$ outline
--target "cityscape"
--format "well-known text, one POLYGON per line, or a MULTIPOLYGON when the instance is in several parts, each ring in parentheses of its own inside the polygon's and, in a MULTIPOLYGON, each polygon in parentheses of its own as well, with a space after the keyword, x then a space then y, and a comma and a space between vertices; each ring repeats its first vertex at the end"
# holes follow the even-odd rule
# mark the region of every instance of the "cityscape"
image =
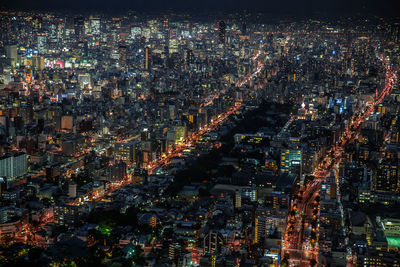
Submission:
POLYGON ((90 1, 57 2, 17 0, 0 6, 0 266, 122 266, 223 267, 331 266, 356 267, 400 266, 400 17, 393 2, 350 0, 348 5, 340 0, 336 6, 325 3, 300 5, 294 0, 280 2, 251 0, 247 3, 238 0, 195 3, 173 0, 169 3, 158 0, 139 1, 137 9, 122 0, 114 2, 99 1, 93 9, 90 1))

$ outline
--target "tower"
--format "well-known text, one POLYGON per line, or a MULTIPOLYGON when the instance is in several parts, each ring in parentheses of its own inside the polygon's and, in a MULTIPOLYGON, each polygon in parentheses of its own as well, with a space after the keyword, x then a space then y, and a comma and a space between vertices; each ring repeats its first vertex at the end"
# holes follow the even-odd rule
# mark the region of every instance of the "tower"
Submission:
POLYGON ((120 47, 119 45, 119 66, 120 68, 124 68, 126 67, 127 55, 127 49, 125 45, 121 45, 120 47))
POLYGON ((225 42, 225 38, 226 26, 225 22, 222 20, 220 20, 218 24, 219 38, 220 42, 223 43, 225 42))
POLYGON ((84 36, 84 18, 82 17, 74 17, 74 29, 75 37, 79 40, 83 38, 84 36))
POLYGON ((244 20, 244 22, 242 22, 242 31, 241 29, 242 35, 246 35, 247 33, 247 24, 244 20))
POLYGON ((145 47, 144 51, 145 61, 145 66, 144 66, 146 70, 149 70, 151 66, 151 49, 149 47, 145 47))

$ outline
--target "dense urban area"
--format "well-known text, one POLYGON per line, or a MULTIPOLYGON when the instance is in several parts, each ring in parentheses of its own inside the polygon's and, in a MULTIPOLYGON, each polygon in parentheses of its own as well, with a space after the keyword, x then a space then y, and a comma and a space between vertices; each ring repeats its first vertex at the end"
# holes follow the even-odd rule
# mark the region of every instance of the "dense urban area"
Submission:
POLYGON ((1 11, 0 20, 0 266, 210 266, 214 267, 295 266, 400 266, 400 91, 398 84, 400 57, 400 22, 375 16, 307 19, 279 18, 246 12, 205 16, 171 12, 149 15, 132 11, 117 14, 54 12, 25 12, 1 11))

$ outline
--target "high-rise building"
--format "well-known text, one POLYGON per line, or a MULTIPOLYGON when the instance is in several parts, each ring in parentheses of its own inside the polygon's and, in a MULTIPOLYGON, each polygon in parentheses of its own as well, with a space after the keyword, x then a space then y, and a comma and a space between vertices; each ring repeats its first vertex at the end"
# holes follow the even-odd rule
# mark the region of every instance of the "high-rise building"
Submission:
POLYGON ((17 177, 24 175, 27 171, 27 161, 26 154, 24 153, 18 152, 20 153, 14 153, 6 155, 0 157, 0 176, 8 178, 7 179, 7 181, 11 181, 15 179, 17 177))
POLYGON ((265 240, 266 235, 267 221, 266 217, 257 217, 255 218, 254 237, 253 242, 256 243, 264 242, 265 240))
POLYGON ((15 67, 18 59, 17 49, 17 45, 6 45, 5 47, 7 59, 9 59, 12 67, 15 67))
POLYGON ((242 23, 242 30, 241 31, 243 35, 246 35, 247 33, 247 24, 244 20, 242 23))
POLYGON ((120 47, 119 45, 119 66, 120 68, 124 68, 126 67, 127 55, 127 47, 125 45, 121 45, 120 47))
POLYGON ((240 209, 241 207, 242 198, 242 194, 240 190, 236 190, 235 193, 235 208, 240 209))
POLYGON ((225 38, 226 26, 225 22, 222 20, 220 20, 218 24, 219 38, 220 42, 223 43, 225 42, 225 38))
POLYGON ((113 165, 109 166, 109 181, 119 181, 124 180, 127 174, 127 165, 122 161, 119 162, 113 165))
POLYGON ((37 35, 37 47, 39 54, 44 55, 47 51, 47 38, 46 34, 42 33, 37 35))
POLYGON ((82 17, 75 17, 74 20, 74 29, 75 37, 79 40, 83 39, 84 35, 84 29, 85 31, 84 22, 84 18, 82 17))
POLYGON ((96 35, 100 35, 101 31, 100 24, 101 26, 101 23, 100 18, 98 18, 90 17, 90 30, 91 34, 96 35))
POLYGON ((281 162, 280 167, 281 173, 298 174, 300 174, 301 168, 302 155, 301 150, 297 150, 287 149, 281 151, 281 162))
POLYGON ((32 68, 31 66, 25 66, 24 73, 24 79, 26 83, 31 83, 33 79, 33 75, 32 68))
POLYGON ((193 50, 189 49, 187 51, 187 56, 186 58, 187 64, 192 64, 194 63, 194 59, 193 50))
POLYGON ((72 184, 72 183, 68 185, 68 197, 72 198, 76 198, 77 186, 76 184, 72 184))
POLYGON ((380 191, 392 192, 396 192, 398 190, 399 186, 399 175, 398 166, 396 162, 387 161, 383 161, 378 164, 375 176, 375 190, 380 191))
POLYGON ((42 27, 42 24, 43 20, 41 16, 36 15, 34 16, 33 16, 31 21, 32 21, 33 26, 33 30, 36 32, 40 31, 42 27))
POLYGON ((149 47, 145 47, 144 51, 145 59, 145 66, 144 66, 146 70, 149 70, 151 66, 151 49, 149 47))
POLYGON ((32 58, 32 65, 33 69, 38 70, 43 70, 45 66, 44 65, 44 57, 36 55, 33 55, 32 58))
POLYGON ((223 245, 223 236, 218 232, 211 231, 204 237, 203 242, 203 247, 204 253, 219 254, 223 245))
POLYGON ((117 143, 115 144, 114 153, 114 159, 118 161, 123 161, 128 165, 134 162, 135 160, 135 143, 131 142, 127 143, 117 143))

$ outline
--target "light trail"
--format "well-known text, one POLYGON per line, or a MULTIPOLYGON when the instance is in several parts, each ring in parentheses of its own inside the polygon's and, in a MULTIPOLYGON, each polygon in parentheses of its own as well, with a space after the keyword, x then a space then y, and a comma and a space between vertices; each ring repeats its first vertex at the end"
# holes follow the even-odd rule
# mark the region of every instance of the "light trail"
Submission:
MULTIPOLYGON (((332 146, 328 153, 317 167, 313 174, 315 178, 313 184, 307 186, 303 196, 313 196, 316 192, 319 196, 320 189, 320 185, 337 165, 340 163, 344 150, 345 145, 355 140, 358 136, 358 131, 362 123, 368 119, 371 114, 375 111, 376 106, 383 102, 384 98, 390 94, 394 86, 398 81, 397 70, 392 67, 387 59, 379 58, 383 62, 385 70, 385 85, 375 100, 370 105, 365 107, 364 111, 358 114, 354 114, 345 130, 340 137, 338 143, 332 146)), ((295 220, 296 224, 304 225, 304 216, 298 215, 300 213, 293 217, 289 215, 287 228, 284 237, 284 241, 282 249, 282 255, 289 253, 290 257, 289 261, 294 262, 299 262, 305 266, 309 265, 309 260, 314 259, 317 263, 318 259, 318 245, 313 248, 309 246, 308 251, 298 247, 298 244, 304 244, 304 226, 302 231, 291 231, 289 226, 293 225, 289 222, 295 220), (309 256, 304 259, 304 255, 307 255, 307 252, 309 256)), ((297 206, 302 206, 305 212, 307 217, 307 208, 312 203, 315 198, 305 197, 301 202, 303 203, 292 202, 290 209, 292 211, 297 210, 297 206)), ((318 244, 318 227, 315 228, 316 240, 314 241, 314 245, 318 244)), ((319 212, 318 210, 317 219, 319 216, 319 212)), ((338 180, 336 176, 336 180, 338 184, 338 180)))

